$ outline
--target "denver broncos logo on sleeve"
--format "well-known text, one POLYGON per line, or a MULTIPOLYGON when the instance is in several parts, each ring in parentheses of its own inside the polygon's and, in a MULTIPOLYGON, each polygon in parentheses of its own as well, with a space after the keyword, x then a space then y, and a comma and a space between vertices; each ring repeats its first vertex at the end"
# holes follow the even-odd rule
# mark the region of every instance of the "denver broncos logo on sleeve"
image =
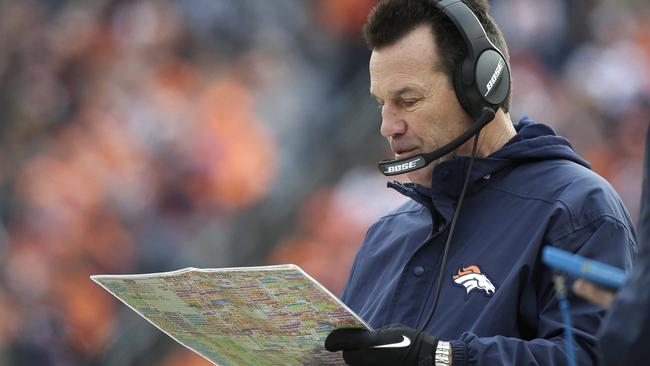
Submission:
POLYGON ((480 267, 472 265, 458 270, 457 274, 452 276, 453 281, 457 284, 464 287, 468 296, 472 290, 483 291, 486 296, 491 296, 495 293, 496 289, 495 287, 485 274, 481 273, 480 267))

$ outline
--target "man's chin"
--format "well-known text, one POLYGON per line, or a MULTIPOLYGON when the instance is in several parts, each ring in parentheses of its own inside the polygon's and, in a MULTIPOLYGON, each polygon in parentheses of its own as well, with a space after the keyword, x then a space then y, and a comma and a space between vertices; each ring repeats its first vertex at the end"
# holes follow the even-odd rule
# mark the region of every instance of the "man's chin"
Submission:
POLYGON ((431 187, 432 172, 434 163, 416 171, 405 174, 409 181, 425 187, 431 187))

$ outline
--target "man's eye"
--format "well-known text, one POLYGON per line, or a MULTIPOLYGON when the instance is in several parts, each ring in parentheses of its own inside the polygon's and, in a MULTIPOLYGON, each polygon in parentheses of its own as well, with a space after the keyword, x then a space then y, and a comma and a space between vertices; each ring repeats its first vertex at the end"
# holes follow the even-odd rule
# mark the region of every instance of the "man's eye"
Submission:
POLYGON ((417 99, 412 99, 410 100, 402 100, 401 103, 402 107, 406 108, 410 108, 416 105, 418 101, 417 99))

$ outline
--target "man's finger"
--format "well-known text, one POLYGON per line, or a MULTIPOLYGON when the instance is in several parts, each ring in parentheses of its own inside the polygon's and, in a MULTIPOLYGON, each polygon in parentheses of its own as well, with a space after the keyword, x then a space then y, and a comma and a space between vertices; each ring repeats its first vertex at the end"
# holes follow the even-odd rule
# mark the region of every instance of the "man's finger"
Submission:
POLYGON ((575 293, 585 298, 591 302, 602 307, 609 308, 614 297, 614 293, 591 283, 581 279, 579 279, 574 282, 573 289, 575 293))

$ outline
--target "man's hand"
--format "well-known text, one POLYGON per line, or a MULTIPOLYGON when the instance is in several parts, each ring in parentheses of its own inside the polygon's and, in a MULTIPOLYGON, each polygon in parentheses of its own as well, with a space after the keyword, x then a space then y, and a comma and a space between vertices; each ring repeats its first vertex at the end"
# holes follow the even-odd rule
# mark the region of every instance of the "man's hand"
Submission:
POLYGON ((370 331, 363 329, 346 328, 333 330, 328 336, 325 342, 325 348, 329 351, 334 352, 342 350, 344 359, 348 365, 357 366, 375 365, 380 366, 392 366, 396 365, 413 366, 433 366, 435 351, 439 339, 417 330, 401 325, 391 325, 374 331, 370 331))
POLYGON ((585 280, 579 279, 574 282, 573 291, 577 294, 585 298, 594 304, 601 306, 605 308, 609 308, 614 298, 615 293, 593 284, 585 280))

